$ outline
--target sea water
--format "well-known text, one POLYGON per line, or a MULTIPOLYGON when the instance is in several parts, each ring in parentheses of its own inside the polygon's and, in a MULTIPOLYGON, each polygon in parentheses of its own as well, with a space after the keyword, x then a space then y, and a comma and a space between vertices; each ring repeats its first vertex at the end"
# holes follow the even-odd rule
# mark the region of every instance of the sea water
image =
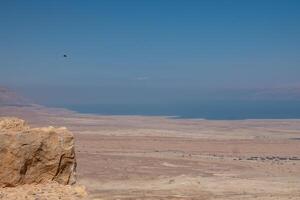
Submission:
POLYGON ((105 115, 134 115, 157 116, 167 116, 181 118, 194 118, 205 119, 228 120, 251 119, 300 119, 300 101, 240 101, 231 101, 220 100, 216 101, 207 101, 185 102, 160 103, 154 104, 137 104, 139 103, 131 104, 89 104, 65 105, 63 107, 82 113, 87 113, 105 115))

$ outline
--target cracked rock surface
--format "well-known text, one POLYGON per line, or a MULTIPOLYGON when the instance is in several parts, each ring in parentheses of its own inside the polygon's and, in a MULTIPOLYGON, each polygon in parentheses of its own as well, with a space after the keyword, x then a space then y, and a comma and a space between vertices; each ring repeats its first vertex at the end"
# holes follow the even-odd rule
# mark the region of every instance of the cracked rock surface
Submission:
POLYGON ((21 185, 16 187, 0 188, 0 200, 87 200, 88 198, 86 191, 84 186, 78 185, 62 185, 54 182, 50 182, 48 183, 39 184, 21 185))
POLYGON ((56 128, 52 127, 42 128, 30 128, 23 120, 15 118, 0 118, 0 187, 13 187, 26 184, 31 184, 46 183, 51 181, 66 185, 70 185, 75 183, 75 179, 76 163, 74 147, 74 138, 72 133, 65 128, 56 128))

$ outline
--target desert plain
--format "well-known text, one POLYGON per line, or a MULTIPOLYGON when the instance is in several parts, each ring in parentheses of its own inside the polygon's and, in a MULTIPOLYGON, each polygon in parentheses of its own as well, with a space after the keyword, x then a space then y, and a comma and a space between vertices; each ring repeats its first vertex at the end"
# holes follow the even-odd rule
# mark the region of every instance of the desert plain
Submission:
POLYGON ((300 200, 300 120, 234 120, 230 121, 222 120, 178 119, 167 117, 125 116, 106 116, 82 114, 62 109, 52 109, 39 106, 2 106, 0 110, 0 116, 11 116, 25 119, 32 126, 65 126, 74 133, 76 142, 77 172, 77 183, 86 187, 88 194, 88 199, 126 200, 137 199, 185 199, 204 200, 208 199, 225 200, 255 199, 260 200, 300 200))

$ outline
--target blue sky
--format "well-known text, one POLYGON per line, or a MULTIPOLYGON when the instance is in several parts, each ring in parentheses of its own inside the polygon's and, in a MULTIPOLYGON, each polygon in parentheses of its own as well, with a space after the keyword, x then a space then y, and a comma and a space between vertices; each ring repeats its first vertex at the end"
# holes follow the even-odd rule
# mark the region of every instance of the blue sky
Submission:
POLYGON ((165 91, 172 91, 172 99, 180 99, 186 96, 198 98, 202 90, 221 90, 225 88, 242 89, 300 86, 300 1, 285 0, 235 1, 159 0, 125 0, 55 1, 12 1, 0 1, 0 42, 0 84, 18 88, 42 101, 52 101, 51 96, 60 95, 65 102, 71 101, 69 91, 75 90, 73 95, 78 94, 78 101, 87 101, 82 96, 87 96, 95 101, 123 98, 133 102, 143 96, 150 101, 150 96, 165 96, 166 100, 170 94, 165 91), (66 59, 62 54, 68 54, 66 59))

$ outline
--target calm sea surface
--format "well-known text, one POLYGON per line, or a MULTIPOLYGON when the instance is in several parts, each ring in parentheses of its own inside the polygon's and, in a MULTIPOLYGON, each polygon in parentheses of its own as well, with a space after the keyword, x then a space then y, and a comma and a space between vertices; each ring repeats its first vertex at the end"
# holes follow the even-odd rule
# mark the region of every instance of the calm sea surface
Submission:
POLYGON ((82 113, 87 113, 105 115, 136 115, 159 116, 172 116, 180 118, 191 118, 210 119, 227 120, 250 119, 300 119, 300 101, 199 101, 201 102, 178 103, 146 104, 104 104, 82 105, 63 105, 63 107, 82 113))

